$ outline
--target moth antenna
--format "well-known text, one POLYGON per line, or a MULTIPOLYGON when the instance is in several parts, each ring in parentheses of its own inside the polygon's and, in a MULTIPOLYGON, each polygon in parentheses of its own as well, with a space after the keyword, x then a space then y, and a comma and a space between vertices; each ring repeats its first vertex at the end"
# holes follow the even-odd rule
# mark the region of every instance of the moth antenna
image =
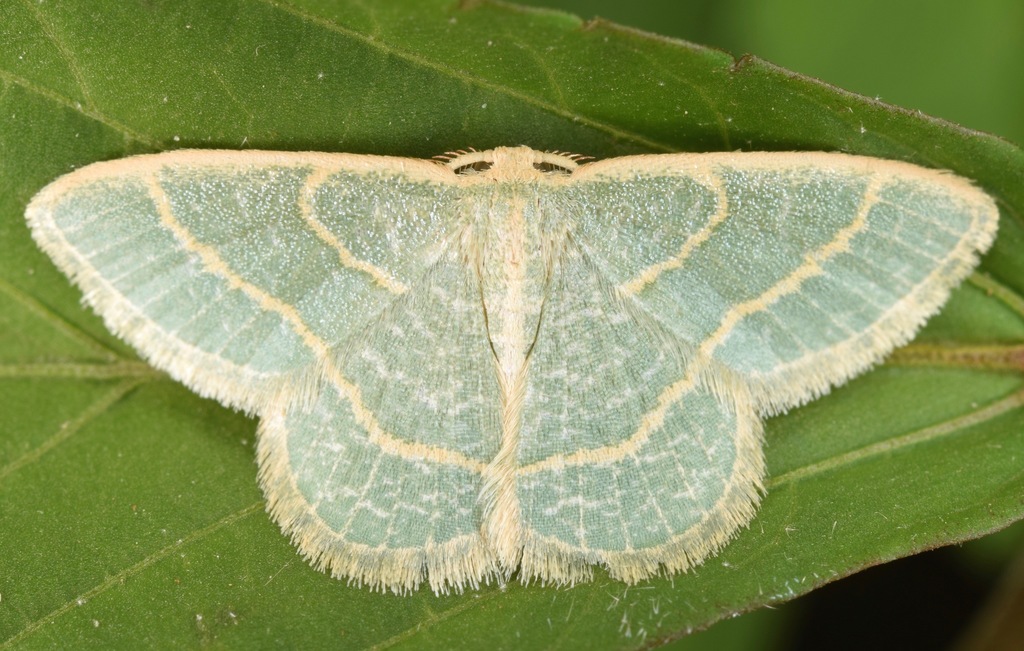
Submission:
POLYGON ((548 150, 544 153, 565 157, 576 162, 581 162, 595 159, 595 157, 591 156, 557 150, 548 150))

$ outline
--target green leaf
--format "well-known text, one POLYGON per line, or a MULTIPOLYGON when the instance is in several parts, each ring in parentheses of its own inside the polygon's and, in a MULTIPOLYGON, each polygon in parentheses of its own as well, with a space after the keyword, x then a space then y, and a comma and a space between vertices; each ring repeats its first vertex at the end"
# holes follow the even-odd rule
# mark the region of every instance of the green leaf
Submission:
POLYGON ((486 2, 457 5, 446 0, 378 3, 264 0, 37 3, 26 0, 0 4, 0 373, 0 640, 11 646, 187 646, 211 642, 226 646, 464 647, 635 648, 678 636, 735 613, 783 601, 867 566, 985 534, 1024 516, 1024 353, 1024 153, 1004 141, 830 87, 750 57, 737 61, 718 51, 560 14, 486 2), (895 361, 801 409, 768 422, 769 495, 749 529, 697 571, 628 588, 603 576, 569 590, 512 584, 449 597, 384 595, 352 587, 311 569, 263 512, 252 450, 256 422, 195 396, 142 363, 79 304, 79 294, 32 243, 22 215, 27 202, 46 182, 79 165, 135 153, 181 147, 304 149, 429 156, 452 149, 510 144, 604 156, 651 151, 755 149, 839 150, 906 160, 967 175, 998 199, 1002 214, 999 239, 978 273, 895 361))

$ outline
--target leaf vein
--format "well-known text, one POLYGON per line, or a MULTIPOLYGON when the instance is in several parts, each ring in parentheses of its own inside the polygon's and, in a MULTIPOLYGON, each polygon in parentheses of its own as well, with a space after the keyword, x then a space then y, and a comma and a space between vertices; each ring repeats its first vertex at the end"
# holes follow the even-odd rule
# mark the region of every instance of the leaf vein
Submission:
POLYGON ((878 456, 891 453, 922 443, 933 441, 994 419, 1006 413, 1024 406, 1024 390, 1019 390, 981 409, 898 436, 871 444, 800 467, 769 479, 766 488, 770 491, 780 486, 823 474, 829 471, 878 456))
POLYGON ((601 131, 620 139, 627 140, 654 150, 669 152, 678 150, 669 144, 651 139, 637 132, 620 128, 608 122, 599 120, 564 109, 550 102, 544 101, 532 95, 469 73, 463 70, 457 70, 443 64, 383 42, 315 15, 307 13, 277 0, 259 0, 266 4, 339 34, 362 42, 368 46, 422 68, 445 75, 469 85, 500 94, 564 118, 571 120, 575 123, 601 131))
POLYGON ((93 598, 153 565, 176 551, 225 527, 253 513, 262 511, 264 501, 258 501, 233 513, 229 514, 177 541, 158 550, 140 561, 109 577, 94 587, 28 625, 20 632, 0 644, 0 648, 10 648, 43 626, 54 621, 80 604, 93 598))
POLYGON ((38 446, 32 449, 0 469, 0 481, 4 480, 10 475, 28 464, 36 461, 79 431, 89 422, 118 402, 129 392, 145 380, 139 378, 132 378, 119 383, 106 394, 95 401, 84 410, 75 418, 61 425, 57 432, 52 435, 38 446))

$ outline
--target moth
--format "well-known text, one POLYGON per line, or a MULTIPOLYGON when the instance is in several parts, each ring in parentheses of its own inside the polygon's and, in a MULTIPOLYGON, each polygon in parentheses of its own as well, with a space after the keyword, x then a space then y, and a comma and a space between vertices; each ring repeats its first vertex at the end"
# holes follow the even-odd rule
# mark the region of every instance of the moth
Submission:
POLYGON ((765 475, 762 419, 808 401, 861 372, 911 337, 975 265, 994 238, 999 214, 992 199, 961 177, 900 162, 833 153, 729 153, 637 155, 598 161, 520 146, 454 153, 434 161, 350 154, 185 150, 92 164, 53 181, 32 200, 26 215, 36 241, 84 292, 84 300, 149 362, 200 394, 259 416, 259 478, 272 516, 314 566, 361 585, 404 594, 425 582, 439 594, 512 577, 564 585, 589 579, 596 564, 628 583, 696 566, 727 543, 756 514, 765 475))

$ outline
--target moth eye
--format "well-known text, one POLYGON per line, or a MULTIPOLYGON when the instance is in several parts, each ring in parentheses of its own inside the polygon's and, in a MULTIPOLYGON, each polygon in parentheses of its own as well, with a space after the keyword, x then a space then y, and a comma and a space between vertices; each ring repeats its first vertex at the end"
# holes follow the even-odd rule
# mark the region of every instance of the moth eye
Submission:
POLYGON ((453 173, 460 175, 472 175, 489 169, 492 167, 492 163, 488 161, 478 161, 455 168, 453 173))
POLYGON ((548 174, 571 175, 573 170, 550 162, 542 162, 538 163, 534 163, 533 167, 539 171, 548 174))

